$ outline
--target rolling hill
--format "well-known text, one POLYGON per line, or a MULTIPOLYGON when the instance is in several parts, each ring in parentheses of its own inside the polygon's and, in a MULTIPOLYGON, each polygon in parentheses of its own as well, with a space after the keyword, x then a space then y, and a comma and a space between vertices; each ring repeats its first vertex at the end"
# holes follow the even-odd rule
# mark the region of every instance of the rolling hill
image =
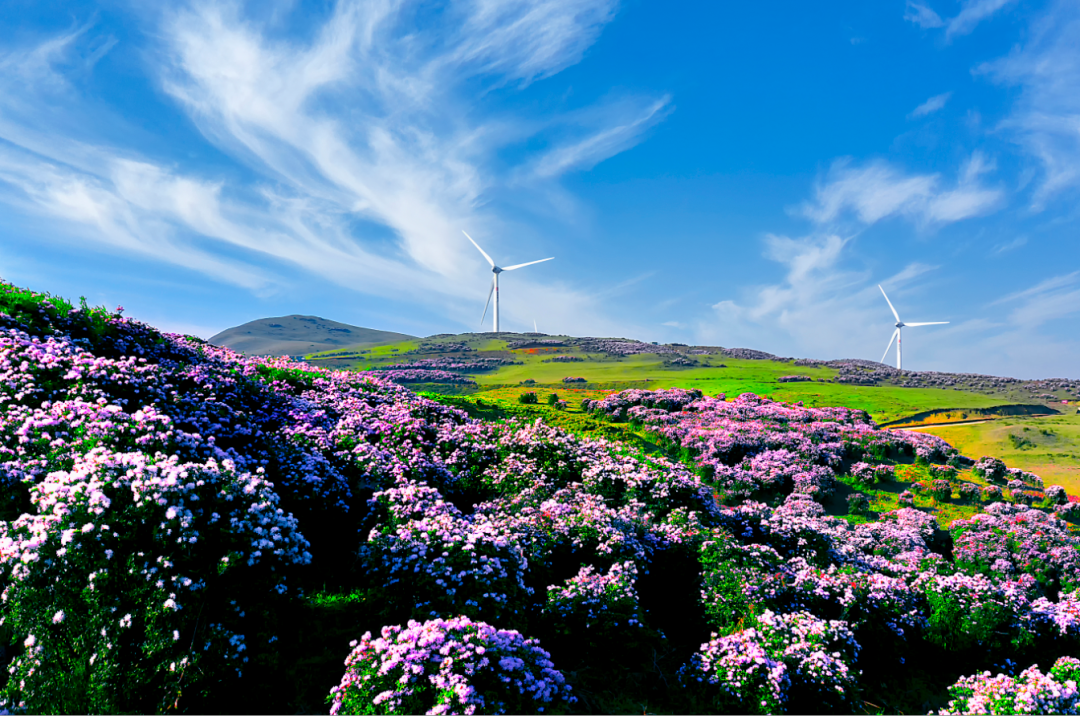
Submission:
POLYGON ((250 355, 303 355, 314 352, 408 340, 414 337, 405 334, 359 327, 330 320, 316 316, 288 315, 290 316, 262 318, 223 331, 208 339, 210 343, 250 355))

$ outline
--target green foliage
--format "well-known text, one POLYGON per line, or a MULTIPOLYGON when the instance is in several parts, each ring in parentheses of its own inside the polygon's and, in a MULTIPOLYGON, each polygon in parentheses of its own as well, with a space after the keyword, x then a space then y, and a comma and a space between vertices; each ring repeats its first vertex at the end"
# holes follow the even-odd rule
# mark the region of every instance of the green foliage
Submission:
POLYGON ((548 395, 547 400, 548 406, 554 406, 559 399, 558 393, 553 392, 548 395))
POLYGON ((530 405, 538 403, 538 398, 536 393, 531 391, 520 393, 518 398, 518 402, 524 405, 530 405))
POLYGON ((1030 647, 1035 639, 1030 631, 1017 626, 1017 614, 1007 603, 991 598, 980 599, 956 592, 928 589, 926 595, 930 610, 926 638, 930 643, 951 651, 963 651, 977 648, 988 649, 1021 649, 1030 647))
POLYGON ((301 390, 306 390, 312 388, 318 375, 299 369, 281 368, 259 363, 256 367, 257 374, 260 378, 268 383, 279 381, 301 390))

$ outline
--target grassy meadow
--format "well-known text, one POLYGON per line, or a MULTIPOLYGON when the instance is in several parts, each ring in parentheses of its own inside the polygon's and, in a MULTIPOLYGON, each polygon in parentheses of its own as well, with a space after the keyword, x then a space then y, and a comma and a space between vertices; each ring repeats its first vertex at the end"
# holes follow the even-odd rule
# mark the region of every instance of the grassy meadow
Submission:
POLYGON ((989 421, 956 425, 944 425, 920 428, 921 432, 932 433, 948 441, 966 455, 977 457, 988 455, 998 457, 1009 465, 1040 475, 1047 484, 1060 484, 1071 494, 1080 489, 1080 415, 1067 415, 1025 418, 1003 418, 989 421))
POLYGON ((465 334, 436 340, 408 341, 365 349, 364 353, 341 351, 311 354, 306 360, 318 366, 367 370, 414 359, 444 355, 435 350, 419 351, 421 344, 466 343, 474 351, 451 354, 462 360, 480 357, 499 357, 514 360, 521 364, 502 366, 496 370, 470 375, 477 383, 476 392, 528 390, 561 392, 565 376, 584 377, 588 388, 607 392, 633 387, 653 390, 674 387, 698 389, 709 396, 723 393, 732 396, 748 392, 783 401, 802 401, 807 407, 842 406, 865 410, 880 424, 927 410, 989 408, 1016 401, 999 396, 961 390, 844 384, 828 382, 839 374, 835 368, 798 366, 789 361, 740 359, 719 355, 693 355, 699 365, 688 367, 672 366, 665 355, 646 354, 621 357, 583 352, 574 346, 508 349, 506 340, 488 338, 481 334, 465 334), (546 362, 555 356, 576 356, 584 360, 571 363, 546 362), (805 376, 811 380, 804 382, 777 382, 781 376, 805 376), (527 379, 534 383, 522 386, 527 379))

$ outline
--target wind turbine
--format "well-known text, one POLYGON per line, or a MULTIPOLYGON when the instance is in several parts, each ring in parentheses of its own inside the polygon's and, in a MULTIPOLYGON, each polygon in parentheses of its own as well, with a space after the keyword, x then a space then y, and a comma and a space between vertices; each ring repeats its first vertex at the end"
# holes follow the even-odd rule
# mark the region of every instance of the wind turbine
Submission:
POLYGON ((551 257, 539 260, 515 265, 503 268, 496 265, 489 255, 463 230, 463 232, 470 241, 481 253, 491 266, 492 271, 494 275, 491 289, 489 292, 481 322, 481 324, 486 316, 487 307, 491 301, 492 295, 494 295, 493 320, 493 329, 495 333, 499 332, 499 307, 498 278, 500 273, 517 269, 530 265, 550 260, 555 257, 551 257))
POLYGON ((897 370, 902 369, 901 331, 902 327, 911 327, 931 325, 942 325, 950 322, 934 322, 904 323, 899 317, 898 313, 889 300, 882 287, 878 285, 893 314, 896 319, 895 330, 886 349, 881 360, 883 362, 892 346, 893 341, 896 340, 897 370))

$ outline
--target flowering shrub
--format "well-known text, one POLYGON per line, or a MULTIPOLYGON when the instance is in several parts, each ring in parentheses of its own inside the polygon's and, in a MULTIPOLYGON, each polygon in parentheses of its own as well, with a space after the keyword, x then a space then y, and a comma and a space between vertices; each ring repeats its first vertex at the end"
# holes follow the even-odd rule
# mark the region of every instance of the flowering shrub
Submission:
POLYGON ((1051 485, 1045 488, 1045 497, 1048 504, 1053 505, 1065 505, 1068 501, 1068 497, 1064 488, 1058 485, 1051 485))
POLYGON ((477 384, 473 379, 445 370, 421 368, 397 367, 392 368, 388 367, 371 372, 380 378, 390 380, 397 383, 437 383, 471 385, 477 384))
POLYGON ((950 527, 954 544, 953 551, 957 566, 969 573, 980 574, 1002 580, 1023 573, 1033 576, 1051 593, 1055 593, 1061 588, 1070 589, 1080 584, 1080 538, 1070 532, 1063 521, 1042 511, 1001 502, 987 506, 986 511, 966 520, 955 520, 950 527))
POLYGON ((1006 464, 997 458, 989 457, 981 457, 974 465, 972 469, 974 474, 981 477, 990 482, 1004 482, 1006 478, 1006 464))
POLYGON ((939 714, 1072 714, 1080 711, 1080 690, 1076 687, 1080 676, 1080 661, 1072 657, 1061 657, 1056 661, 1049 674, 1042 674, 1034 664, 1015 677, 1003 674, 992 676, 989 671, 962 678, 949 688, 950 702, 939 714))
POLYGON ((572 376, 567 376, 562 379, 562 382, 567 383, 583 383, 587 382, 587 378, 572 376))
POLYGON ((939 479, 933 481, 929 487, 928 491, 931 497, 940 502, 948 500, 952 495, 952 484, 947 480, 939 479))
POLYGON ((955 479, 958 473, 955 467, 947 465, 930 465, 929 472, 933 477, 944 480, 950 480, 955 479))
POLYGON ((413 603, 413 615, 423 617, 447 613, 457 609, 467 615, 496 619, 510 617, 521 609, 527 589, 522 578, 528 564, 523 552, 505 526, 489 521, 466 518, 454 505, 445 502, 438 492, 422 484, 402 481, 395 488, 375 493, 374 500, 384 507, 387 516, 372 529, 363 551, 365 562, 390 592, 399 595, 398 602, 413 603))
POLYGON ((873 465, 863 462, 856 462, 850 469, 850 474, 861 484, 865 486, 871 486, 877 482, 878 476, 873 465))
POLYGON ((1067 502, 1067 503, 1054 506, 1054 513, 1062 519, 1067 521, 1074 522, 1080 517, 1080 502, 1067 502))
POLYGON ((977 501, 980 499, 982 492, 978 485, 970 483, 963 483, 958 487, 958 491, 960 499, 971 502, 977 501))
POLYGON ((935 576, 928 580, 925 589, 930 610, 927 635, 931 642, 951 650, 964 650, 978 646, 985 649, 1008 647, 1014 649, 1030 645, 1033 639, 1029 596, 1035 583, 1029 575, 1021 575, 1017 581, 994 581, 980 574, 974 575, 955 574, 946 576, 935 576))
POLYGON ((331 690, 331 714, 394 713, 402 714, 477 713, 537 713, 550 706, 568 704, 575 701, 561 673, 555 669, 547 652, 533 639, 525 639, 518 632, 499 630, 483 622, 475 622, 465 617, 457 617, 383 628, 380 637, 373 639, 369 631, 350 645, 354 648, 345 661, 346 670, 339 685, 331 690))
POLYGON ((114 453, 101 446, 78 458, 70 471, 55 471, 29 491, 38 514, 26 514, 11 523, 0 523, 0 578, 4 583, 5 624, 17 632, 31 635, 36 648, 14 660, 3 697, 22 708, 41 712, 65 695, 71 707, 87 702, 100 711, 126 710, 138 704, 159 708, 178 699, 186 675, 233 664, 238 671, 247 660, 238 609, 208 600, 207 590, 227 590, 248 597, 248 609, 257 606, 253 595, 283 593, 287 588, 281 566, 310 562, 306 541, 297 532, 296 520, 277 507, 278 498, 261 474, 237 473, 230 462, 182 463, 178 459, 134 453, 114 453), (89 688, 98 679, 113 686, 107 690, 89 688), (145 692, 145 685, 157 682, 156 692, 145 692), (74 693, 58 693, 61 682, 74 693), (72 646, 81 645, 72 660, 72 646))
POLYGON ((860 461, 853 464, 850 469, 850 473, 861 485, 870 486, 880 482, 884 482, 894 478, 894 470, 893 466, 880 464, 876 465, 860 461))
POLYGON ((714 708, 772 714, 781 709, 816 711, 850 708, 855 702, 858 681, 848 665, 857 658, 860 647, 843 621, 823 621, 803 612, 778 615, 766 610, 756 619, 753 627, 725 637, 713 636, 680 672, 680 681, 706 693, 714 708))
POLYGON ((993 502, 1000 501, 1003 497, 1003 493, 1001 488, 995 485, 990 485, 982 487, 983 499, 988 502, 993 502))
POLYGON ((473 358, 469 360, 462 360, 455 358, 440 357, 415 360, 408 363, 376 366, 372 370, 381 371, 415 370, 420 369, 455 372, 479 372, 491 370, 506 365, 520 365, 520 362, 498 358, 473 358))

